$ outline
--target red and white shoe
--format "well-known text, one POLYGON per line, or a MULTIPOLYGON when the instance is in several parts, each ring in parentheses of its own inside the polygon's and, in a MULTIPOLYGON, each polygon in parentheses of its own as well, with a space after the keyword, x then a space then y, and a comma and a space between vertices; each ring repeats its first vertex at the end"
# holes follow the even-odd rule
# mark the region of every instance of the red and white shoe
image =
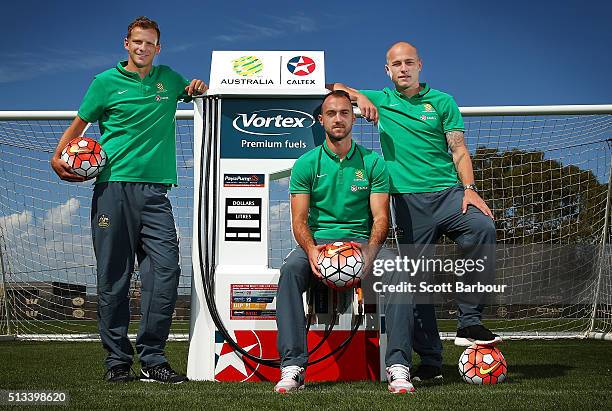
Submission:
POLYGON ((410 394, 415 391, 414 387, 410 380, 410 376, 409 367, 401 364, 395 364, 386 368, 387 379, 388 383, 388 389, 391 393, 396 394, 410 394))
POLYGON ((281 378, 274 388, 275 392, 280 393, 285 393, 304 389, 305 369, 301 367, 297 366, 287 366, 281 368, 281 378))

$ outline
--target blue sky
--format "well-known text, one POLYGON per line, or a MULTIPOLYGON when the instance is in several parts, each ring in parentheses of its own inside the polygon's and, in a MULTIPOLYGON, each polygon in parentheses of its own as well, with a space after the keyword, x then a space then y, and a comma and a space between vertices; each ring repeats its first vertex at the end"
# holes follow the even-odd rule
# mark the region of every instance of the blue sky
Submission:
POLYGON ((612 13, 612 2, 601 0, 587 2, 534 0, 498 1, 468 0, 351 2, 329 1, 289 2, 215 1, 143 2, 139 5, 113 0, 98 4, 79 1, 43 1, 22 0, 3 4, 0 20, 0 110, 75 110, 94 74, 112 66, 125 55, 122 44, 127 24, 135 17, 144 14, 158 21, 162 31, 162 52, 156 63, 170 65, 186 77, 199 77, 208 81, 211 50, 325 50, 327 79, 365 88, 381 88, 389 84, 383 70, 385 49, 396 40, 408 40, 418 46, 424 62, 422 76, 431 86, 453 94, 460 106, 558 104, 593 104, 612 103, 612 83, 610 73, 612 65, 610 17, 612 13))

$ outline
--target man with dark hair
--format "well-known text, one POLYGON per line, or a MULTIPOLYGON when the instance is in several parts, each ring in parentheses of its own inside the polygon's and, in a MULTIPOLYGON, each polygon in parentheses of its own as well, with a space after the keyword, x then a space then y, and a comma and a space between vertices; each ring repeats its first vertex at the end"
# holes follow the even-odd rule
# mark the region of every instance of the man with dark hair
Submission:
MULTIPOLYGON (((477 192, 470 155, 464 141, 464 124, 456 103, 450 95, 431 88, 426 83, 419 83, 419 74, 422 68, 422 62, 415 47, 407 42, 397 42, 387 52, 385 70, 395 87, 381 90, 356 90, 339 83, 327 86, 331 89, 347 90, 366 118, 378 123, 382 151, 389 170, 391 184, 392 204, 396 224, 403 235, 399 250, 411 254, 415 251, 410 246, 423 246, 426 251, 445 234, 463 249, 465 258, 479 259, 483 250, 489 254, 496 240, 496 235, 492 212, 477 192)), ((414 350, 421 356, 421 365, 413 375, 413 381, 441 380, 442 348, 436 322, 434 306, 430 304, 416 304, 414 312, 415 318, 413 340, 414 350)), ((458 300, 458 328, 455 345, 497 344, 502 339, 483 326, 481 322, 483 307, 479 296, 468 302, 458 300)), ((494 269, 494 255, 485 258, 486 272, 492 276, 494 269)), ((402 327, 399 323, 393 325, 387 320, 387 326, 402 327)), ((411 352, 404 352, 405 357, 411 357, 411 352)))
POLYGON ((160 52, 158 23, 145 17, 139 17, 130 24, 124 43, 129 58, 116 66, 95 76, 81 104, 76 118, 63 134, 51 159, 52 168, 62 180, 74 182, 82 181, 60 157, 62 150, 70 140, 81 135, 88 124, 98 121, 101 134, 100 141, 108 157, 108 163, 97 178, 92 198, 91 217, 93 244, 97 262, 98 317, 101 340, 107 352, 105 379, 111 382, 127 382, 136 378, 130 372, 134 351, 127 335, 130 316, 128 292, 137 256, 142 286, 141 301, 141 320, 135 344, 141 364, 140 380, 179 384, 187 379, 173 370, 166 359, 164 351, 169 332, 176 300, 180 272, 178 239, 170 202, 167 196, 168 188, 177 184, 175 122, 176 103, 180 100, 189 101, 194 93, 204 93, 208 87, 200 80, 188 81, 167 66, 153 66, 154 57, 160 52))
MULTIPOLYGON (((358 244, 364 255, 366 274, 374 259, 392 259, 396 257, 389 249, 381 248, 387 236, 389 221, 389 187, 388 174, 383 160, 378 154, 355 143, 352 139, 352 127, 355 118, 349 95, 342 91, 335 91, 324 97, 319 120, 327 134, 324 143, 301 156, 293 165, 290 182, 292 229, 298 246, 290 252, 281 268, 277 297, 278 350, 281 357, 281 378, 275 387, 275 391, 281 393, 302 389, 308 357, 305 320, 302 296, 315 276, 321 277, 316 259, 325 244, 337 241, 352 241, 358 244)), ((409 352, 411 340, 400 341, 390 329, 386 360, 390 366, 387 370, 390 391, 394 393, 408 393, 413 391, 408 368, 410 363, 398 364, 399 344, 407 344, 409 352)), ((400 309, 394 298, 389 298, 386 305, 386 317, 394 322, 412 324, 412 304, 404 304, 406 310, 400 309)), ((384 281, 396 281, 394 271, 384 281)))

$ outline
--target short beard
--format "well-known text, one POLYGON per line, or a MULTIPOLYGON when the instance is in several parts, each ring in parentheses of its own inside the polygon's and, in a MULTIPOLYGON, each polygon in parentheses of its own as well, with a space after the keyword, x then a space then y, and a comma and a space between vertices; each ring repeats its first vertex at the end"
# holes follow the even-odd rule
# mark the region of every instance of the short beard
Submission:
POLYGON ((351 129, 347 129, 347 133, 341 136, 335 136, 326 130, 326 133, 330 140, 337 142, 341 141, 346 138, 351 134, 351 129))

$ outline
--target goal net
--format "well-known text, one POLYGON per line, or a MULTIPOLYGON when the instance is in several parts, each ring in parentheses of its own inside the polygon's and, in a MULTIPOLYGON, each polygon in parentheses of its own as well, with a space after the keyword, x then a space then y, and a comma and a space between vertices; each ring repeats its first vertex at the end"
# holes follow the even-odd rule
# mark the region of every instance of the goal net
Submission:
MULTIPOLYGON (((477 183, 483 197, 495 214, 498 244, 497 278, 510 286, 510 294, 486 307, 485 320, 491 328, 507 337, 539 338, 584 337, 604 338, 612 333, 612 286, 610 238, 610 192, 609 187, 612 147, 612 107, 580 107, 462 108, 466 125, 466 141, 472 155, 477 183)), ((60 181, 49 167, 49 158, 59 138, 74 116, 73 112, 40 112, 22 113, 0 112, 0 336, 28 339, 96 339, 96 272, 90 233, 89 215, 92 190, 92 182, 73 184, 60 181)), ((191 111, 179 111, 177 117, 177 143, 179 186, 170 191, 180 242, 182 272, 171 337, 178 340, 188 338, 191 288, 191 251, 193 188, 193 115, 191 111)), ((287 177, 271 182, 269 219, 270 243, 269 266, 277 269, 294 244, 290 229, 287 177)), ((377 128, 360 119, 353 130, 355 139, 367 147, 380 151, 377 128)), ((450 337, 456 327, 456 304, 449 302, 436 306, 440 327, 445 336, 450 337)), ((140 283, 136 267, 130 291, 132 321, 131 332, 135 333, 139 317, 140 283)), ((99 138, 99 131, 95 124, 87 132, 88 137, 99 138)))
MULTIPOLYGON (((2 259, 0 291, 0 334, 31 339, 98 339, 97 321, 96 268, 90 229, 90 211, 93 181, 74 184, 61 181, 50 167, 49 160, 59 139, 77 112, 37 112, 23 120, 23 114, 0 113, 0 255, 2 259)), ((193 185, 193 112, 189 110, 177 111, 177 165, 180 186, 170 189, 170 194, 180 241, 180 261, 182 270, 179 285, 179 294, 173 318, 172 339, 188 339, 191 284, 191 233, 193 185)), ((135 334, 140 316, 140 280, 137 265, 130 286, 131 334, 135 334)), ((86 131, 86 135, 96 139, 101 135, 95 123, 86 131)))

